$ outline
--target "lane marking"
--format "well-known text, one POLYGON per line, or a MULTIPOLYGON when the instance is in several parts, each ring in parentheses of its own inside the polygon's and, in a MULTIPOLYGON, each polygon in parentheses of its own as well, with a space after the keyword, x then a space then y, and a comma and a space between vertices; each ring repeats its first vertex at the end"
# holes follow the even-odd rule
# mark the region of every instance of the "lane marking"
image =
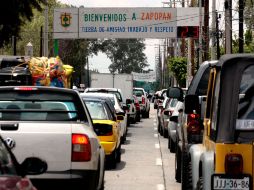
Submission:
POLYGON ((156 161, 156 166, 162 166, 162 159, 161 158, 157 158, 156 161))
MULTIPOLYGON (((158 134, 154 134, 154 137, 157 138, 158 138, 158 134)), ((157 129, 156 128, 156 130, 157 130, 157 129)))
POLYGON ((157 131, 157 127, 154 127, 154 130, 157 131))
POLYGON ((152 121, 156 122, 158 120, 155 119, 152 121))
POLYGON ((156 123, 152 124, 155 126, 158 124, 156 123))
POLYGON ((155 145, 156 150, 157 149, 161 148, 160 147, 160 146, 157 142, 155 145))
POLYGON ((157 190, 165 190, 165 186, 162 184, 157 184, 157 190))

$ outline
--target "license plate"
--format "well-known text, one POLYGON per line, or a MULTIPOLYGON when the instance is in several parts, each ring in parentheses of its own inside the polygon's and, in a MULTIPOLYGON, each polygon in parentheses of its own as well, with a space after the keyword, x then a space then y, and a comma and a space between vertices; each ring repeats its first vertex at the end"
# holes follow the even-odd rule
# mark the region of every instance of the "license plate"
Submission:
POLYGON ((231 190, 250 190, 250 186, 252 185, 250 181, 250 176, 243 176, 235 178, 236 177, 232 177, 225 175, 213 175, 212 180, 212 189, 215 190, 226 190, 224 189, 231 190))

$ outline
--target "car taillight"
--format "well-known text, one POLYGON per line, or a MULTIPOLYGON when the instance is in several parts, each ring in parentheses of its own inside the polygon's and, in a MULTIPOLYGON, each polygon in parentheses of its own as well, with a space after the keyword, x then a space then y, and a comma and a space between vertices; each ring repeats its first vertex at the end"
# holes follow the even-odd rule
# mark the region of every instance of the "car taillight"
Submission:
POLYGON ((39 88, 33 87, 15 87, 14 90, 27 91, 37 90, 39 88))
POLYGON ((142 104, 145 104, 145 97, 142 97, 142 104))
POLYGON ((243 171, 243 159, 241 154, 227 154, 225 157, 225 162, 224 167, 225 165, 225 170, 226 174, 233 174, 231 175, 237 174, 241 174, 243 171))
POLYGON ((83 134, 73 134, 72 137, 72 161, 75 162, 90 161, 91 159, 91 147, 89 137, 83 134))
POLYGON ((188 115, 187 124, 187 132, 190 134, 200 134, 201 130, 200 122, 199 121, 200 115, 198 114, 190 114, 188 115))

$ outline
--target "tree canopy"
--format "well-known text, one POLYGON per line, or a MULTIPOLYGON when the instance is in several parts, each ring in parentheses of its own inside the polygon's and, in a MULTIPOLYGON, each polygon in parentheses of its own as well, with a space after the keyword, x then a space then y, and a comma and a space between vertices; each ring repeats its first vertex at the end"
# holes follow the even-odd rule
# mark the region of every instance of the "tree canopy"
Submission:
POLYGON ((27 20, 31 21, 33 17, 33 9, 35 9, 39 11, 42 11, 42 4, 45 4, 45 0, 21 0, 23 1, 17 0, 2 0, 1 2, 0 15, 0 48, 4 46, 6 44, 10 42, 12 36, 19 36, 21 27, 25 22, 27 20))

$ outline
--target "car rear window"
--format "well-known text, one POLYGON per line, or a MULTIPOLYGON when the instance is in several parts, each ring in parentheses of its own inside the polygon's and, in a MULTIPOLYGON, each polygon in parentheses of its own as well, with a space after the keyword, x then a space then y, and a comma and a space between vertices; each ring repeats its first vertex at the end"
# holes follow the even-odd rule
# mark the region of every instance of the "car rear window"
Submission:
POLYGON ((133 91, 133 95, 138 96, 136 97, 141 97, 143 94, 144 96, 144 94, 143 90, 139 90, 135 89, 133 91))
POLYGON ((83 121, 88 121, 83 107, 83 112, 80 106, 78 101, 70 94, 66 93, 66 94, 62 93, 39 91, 9 91, 5 92, 1 91, 0 94, 0 120, 30 121, 78 121, 82 120, 83 121))
POLYGON ((240 87, 239 96, 238 113, 238 117, 236 121, 236 133, 237 141, 240 142, 252 142, 254 138, 254 67, 253 65, 248 67, 247 67, 243 73, 241 82, 240 87))

